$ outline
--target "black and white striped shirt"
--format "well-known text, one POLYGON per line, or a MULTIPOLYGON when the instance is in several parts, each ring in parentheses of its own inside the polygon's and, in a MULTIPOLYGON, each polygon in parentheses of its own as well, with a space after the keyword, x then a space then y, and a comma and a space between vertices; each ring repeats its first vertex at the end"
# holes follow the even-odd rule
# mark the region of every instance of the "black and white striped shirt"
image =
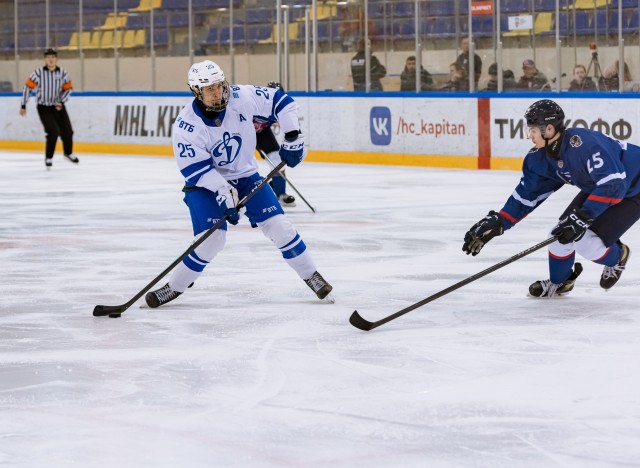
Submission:
POLYGON ((68 73, 63 69, 57 66, 52 72, 45 66, 35 70, 26 82, 24 88, 21 102, 21 106, 25 107, 34 89, 36 90, 37 105, 53 106, 57 103, 63 103, 67 101, 72 89, 72 83, 68 73))

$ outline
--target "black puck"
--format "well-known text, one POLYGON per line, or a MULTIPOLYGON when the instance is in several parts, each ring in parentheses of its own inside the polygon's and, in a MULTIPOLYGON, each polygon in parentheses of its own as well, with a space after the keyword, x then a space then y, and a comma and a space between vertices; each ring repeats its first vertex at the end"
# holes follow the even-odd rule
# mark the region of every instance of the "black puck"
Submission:
POLYGON ((108 315, 110 316, 108 317, 113 318, 119 318, 121 317, 121 313, 112 313, 108 315))

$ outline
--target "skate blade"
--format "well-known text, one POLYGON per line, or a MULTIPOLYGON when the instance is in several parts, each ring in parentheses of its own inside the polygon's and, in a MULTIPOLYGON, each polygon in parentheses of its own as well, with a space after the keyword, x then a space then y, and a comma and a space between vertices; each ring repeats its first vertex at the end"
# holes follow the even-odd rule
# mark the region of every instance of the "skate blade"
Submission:
POLYGON ((335 303, 335 299, 330 292, 326 297, 322 299, 322 302, 330 303, 331 304, 335 303))

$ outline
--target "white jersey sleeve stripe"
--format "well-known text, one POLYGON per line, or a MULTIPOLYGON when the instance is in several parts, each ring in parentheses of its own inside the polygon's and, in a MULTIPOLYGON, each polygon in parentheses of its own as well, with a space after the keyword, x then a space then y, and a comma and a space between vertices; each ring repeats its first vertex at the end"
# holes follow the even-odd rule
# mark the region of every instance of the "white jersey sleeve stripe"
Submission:
POLYGON ((521 197, 517 192, 518 191, 514 191, 512 195, 514 198, 522 204, 529 207, 534 207, 543 201, 547 198, 552 194, 555 192, 549 192, 541 195, 534 200, 528 200, 521 197))
POLYGON ((595 184, 599 186, 607 183, 615 179, 626 179, 626 172, 622 172, 624 173, 619 173, 611 174, 599 180, 599 181, 595 184))

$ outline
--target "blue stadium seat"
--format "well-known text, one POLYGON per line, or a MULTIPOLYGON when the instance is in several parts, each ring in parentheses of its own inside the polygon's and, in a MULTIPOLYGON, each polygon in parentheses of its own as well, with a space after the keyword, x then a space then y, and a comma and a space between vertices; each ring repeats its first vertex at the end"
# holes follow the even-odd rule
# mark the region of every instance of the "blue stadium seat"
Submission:
POLYGON ((211 45, 218 44, 219 42, 219 31, 217 27, 212 27, 209 31, 207 36, 205 40, 204 40, 202 44, 205 45, 211 45))
POLYGON ((246 12, 246 22, 251 24, 256 23, 270 23, 275 24, 275 13, 273 8, 260 8, 256 9, 248 9, 246 12))
MULTIPOLYGON (((477 16, 472 16, 472 27, 474 36, 483 37, 491 36, 493 29, 493 19, 492 15, 481 15, 477 16)), ((465 22, 469 23, 465 19, 465 22)))
POLYGON ((630 21, 628 27, 627 33, 634 33, 637 35, 640 28, 640 14, 637 9, 632 12, 632 13, 630 21))
POLYGON ((435 37, 440 38, 447 38, 455 36, 454 17, 450 16, 441 17, 435 18, 433 33, 435 37))
POLYGON ((529 0, 505 0, 501 3, 501 7, 502 12, 509 13, 529 13, 529 0))
POLYGON ((601 10, 596 10, 595 17, 592 23, 592 28, 597 28, 599 34, 607 34, 607 12, 603 9, 599 9, 601 10))
POLYGON ((593 33, 593 12, 586 10, 576 10, 575 23, 575 31, 577 35, 585 35, 593 33))
POLYGON ((406 19, 402 20, 398 19, 393 24, 393 37, 396 39, 411 39, 415 37, 415 27, 413 19, 406 19))
POLYGON ((401 17, 415 17, 415 3, 410 1, 403 1, 395 4, 394 11, 394 16, 401 17))
POLYGON ((140 14, 133 15, 129 14, 127 19, 127 23, 126 25, 127 29, 143 29, 148 27, 148 20, 146 15, 138 15, 140 14))
MULTIPOLYGON (((158 46, 160 47, 169 45, 169 34, 167 29, 154 29, 154 47, 158 46)), ((150 34, 146 34, 145 37, 146 46, 148 47, 150 44, 150 34)))
POLYGON ((536 12, 547 11, 555 11, 555 0, 534 0, 534 9, 536 12))
MULTIPOLYGON (((444 0, 438 0, 436 1, 426 2, 426 16, 446 16, 454 14, 454 3, 450 1, 444 0)), ((424 6, 423 11, 424 13, 424 6)))
MULTIPOLYGON (((234 35, 233 41, 234 45, 244 43, 245 41, 244 26, 233 26, 233 37, 234 35)), ((230 29, 228 26, 222 28, 220 32, 220 42, 223 44, 230 44, 230 29)))
POLYGON ((255 44, 262 40, 266 40, 270 37, 273 30, 272 24, 262 24, 258 25, 253 25, 248 29, 248 33, 247 42, 250 44, 255 44))

